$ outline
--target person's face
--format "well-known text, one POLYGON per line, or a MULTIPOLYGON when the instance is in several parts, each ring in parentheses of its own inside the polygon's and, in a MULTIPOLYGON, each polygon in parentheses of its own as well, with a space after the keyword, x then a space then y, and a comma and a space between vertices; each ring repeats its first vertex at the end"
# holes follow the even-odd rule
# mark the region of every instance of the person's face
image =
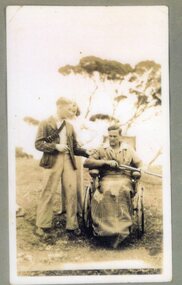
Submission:
POLYGON ((70 112, 70 116, 69 117, 70 119, 74 119, 76 115, 77 111, 77 105, 74 103, 73 102, 70 112))
POLYGON ((120 135, 118 130, 111 130, 108 132, 109 136, 109 142, 111 147, 119 146, 120 142, 120 135))
POLYGON ((57 114, 59 119, 66 119, 71 117, 73 113, 72 106, 72 104, 70 103, 66 104, 58 105, 57 108, 57 114))
POLYGON ((73 102, 72 109, 73 113, 75 116, 77 112, 77 108, 78 109, 76 104, 74 103, 73 102))

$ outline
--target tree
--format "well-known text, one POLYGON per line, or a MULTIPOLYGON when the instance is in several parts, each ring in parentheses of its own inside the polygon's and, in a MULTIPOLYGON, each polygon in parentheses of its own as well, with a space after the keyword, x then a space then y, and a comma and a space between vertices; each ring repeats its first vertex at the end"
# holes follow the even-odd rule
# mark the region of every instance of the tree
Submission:
POLYGON ((135 66, 135 69, 130 79, 130 81, 134 81, 135 83, 133 87, 129 90, 129 92, 135 94, 136 97, 135 110, 132 117, 124 124, 126 126, 125 130, 127 133, 127 131, 136 120, 143 113, 148 109, 154 107, 161 105, 161 74, 160 65, 152 61, 143 61, 145 62, 141 62, 135 66))
MULTIPOLYGON (((64 66, 59 68, 59 72, 63 75, 66 76, 72 74, 78 75, 78 74, 91 79, 94 83, 95 86, 92 92, 89 97, 87 110, 84 118, 88 118, 89 114, 90 114, 92 102, 95 94, 99 87, 99 81, 102 82, 110 81, 111 82, 122 81, 124 76, 130 72, 132 71, 132 67, 128 64, 123 64, 119 62, 110 60, 103 59, 93 56, 87 56, 89 57, 85 57, 81 58, 79 64, 75 66, 69 65, 64 66)), ((115 91, 118 98, 115 102, 119 103, 121 99, 121 95, 117 94, 118 90, 116 89, 115 91)), ((113 110, 115 107, 114 102, 113 104, 113 110)), ((114 110, 113 112, 113 117, 114 115, 114 110)))
MULTIPOLYGON (((121 125, 125 127, 126 134, 128 130, 136 120, 138 118, 148 109, 156 106, 161 105, 161 82, 160 65, 152 61, 143 61, 139 63, 133 68, 128 64, 123 64, 119 62, 110 60, 103 59, 93 56, 87 56, 89 57, 84 57, 80 60, 79 64, 75 66, 67 65, 59 68, 59 72, 63 75, 66 76, 72 73, 73 74, 78 75, 78 74, 91 79, 95 82, 95 87, 93 91, 89 97, 87 110, 85 116, 87 119, 91 112, 91 107, 94 96, 99 87, 99 82, 110 82, 113 86, 113 94, 112 107, 113 111, 111 115, 107 117, 108 122, 113 122, 113 119, 116 115, 116 111, 120 103, 121 103, 128 98, 128 95, 132 95, 136 97, 136 100, 133 113, 131 117, 128 121, 121 125), (126 93, 128 94, 122 94, 119 90, 122 85, 122 83, 127 81, 129 87, 126 93)), ((105 114, 96 114, 92 114, 90 118, 93 122, 93 116, 95 115, 95 118, 102 120, 106 120, 105 114)), ((114 118, 119 122, 120 118, 114 118)))

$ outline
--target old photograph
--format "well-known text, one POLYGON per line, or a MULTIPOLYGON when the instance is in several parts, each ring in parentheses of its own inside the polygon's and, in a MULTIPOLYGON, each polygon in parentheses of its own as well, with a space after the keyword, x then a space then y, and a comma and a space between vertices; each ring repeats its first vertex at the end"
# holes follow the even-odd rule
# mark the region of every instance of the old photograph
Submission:
POLYGON ((171 281, 172 277, 170 158, 169 89, 169 78, 168 7, 161 6, 8 6, 6 12, 7 62, 8 141, 9 181, 9 234, 10 256, 10 280, 12 284, 43 284, 149 282, 171 281))

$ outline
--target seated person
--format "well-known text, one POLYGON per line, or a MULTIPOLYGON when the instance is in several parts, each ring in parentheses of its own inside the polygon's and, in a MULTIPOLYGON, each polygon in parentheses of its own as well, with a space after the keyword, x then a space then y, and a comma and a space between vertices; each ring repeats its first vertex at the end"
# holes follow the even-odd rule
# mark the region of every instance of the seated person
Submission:
POLYGON ((117 247, 117 245, 129 235, 129 229, 132 224, 132 218, 131 191, 133 190, 131 182, 131 178, 128 172, 121 170, 117 167, 122 164, 129 166, 141 167, 142 163, 133 148, 124 142, 122 141, 121 130, 118 126, 112 126, 108 128, 109 142, 109 146, 100 148, 84 162, 84 167, 91 169, 99 169, 100 181, 100 185, 95 192, 92 199, 91 211, 94 235, 101 237, 112 237, 113 247, 117 247))

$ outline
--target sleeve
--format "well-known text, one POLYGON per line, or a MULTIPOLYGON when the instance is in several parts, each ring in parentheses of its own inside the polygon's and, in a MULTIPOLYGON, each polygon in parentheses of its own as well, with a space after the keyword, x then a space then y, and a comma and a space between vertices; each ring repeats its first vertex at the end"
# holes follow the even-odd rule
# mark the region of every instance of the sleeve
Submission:
POLYGON ((84 165, 85 168, 94 169, 98 169, 103 167, 106 166, 106 160, 102 159, 101 158, 101 154, 99 148, 98 150, 94 150, 92 155, 87 159, 85 160, 84 165))
POLYGON ((87 157, 89 156, 86 151, 86 149, 82 148, 81 147, 78 142, 76 136, 76 132, 75 134, 74 127, 72 132, 73 146, 73 150, 75 155, 80 156, 87 157))
POLYGON ((100 153, 99 149, 93 149, 92 151, 92 155, 89 157, 92 159, 96 159, 97 160, 101 159, 100 154, 100 153))
POLYGON ((35 143, 35 148, 40 151, 47 153, 52 153, 56 151, 56 144, 54 143, 47 143, 45 140, 47 136, 46 126, 46 122, 45 121, 41 121, 43 122, 40 122, 38 129, 36 138, 35 143))

